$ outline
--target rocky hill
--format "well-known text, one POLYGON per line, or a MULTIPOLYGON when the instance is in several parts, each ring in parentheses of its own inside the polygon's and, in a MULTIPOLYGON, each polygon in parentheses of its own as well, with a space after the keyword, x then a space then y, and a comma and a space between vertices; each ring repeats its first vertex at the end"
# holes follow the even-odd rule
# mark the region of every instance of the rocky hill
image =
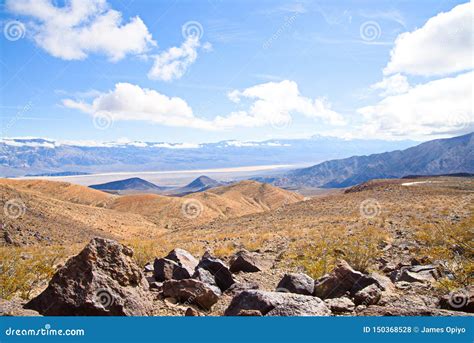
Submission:
POLYGON ((409 175, 431 175, 474 172, 474 133, 452 138, 429 141, 408 149, 364 156, 356 156, 344 159, 327 161, 311 167, 295 170, 282 177, 267 180, 278 186, 291 187, 323 187, 327 188, 338 187, 346 187, 373 179, 390 178, 397 178, 409 175))

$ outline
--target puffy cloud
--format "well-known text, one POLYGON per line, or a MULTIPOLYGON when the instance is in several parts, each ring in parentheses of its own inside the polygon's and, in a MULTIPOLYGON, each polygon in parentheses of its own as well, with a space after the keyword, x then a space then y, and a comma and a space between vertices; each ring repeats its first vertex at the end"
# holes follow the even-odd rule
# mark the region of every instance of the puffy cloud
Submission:
POLYGON ((405 75, 397 74, 393 75, 388 77, 384 77, 383 80, 370 86, 372 90, 380 91, 380 96, 385 96, 405 93, 409 90, 410 86, 405 75))
POLYGON ((113 121, 126 120, 148 121, 169 126, 176 126, 202 128, 211 128, 209 123, 195 117, 191 108, 184 100, 178 97, 169 97, 154 90, 144 89, 138 86, 127 83, 117 83, 114 90, 102 94, 89 103, 67 99, 63 100, 63 105, 70 108, 76 109, 94 116, 102 116, 108 118, 113 121))
POLYGON ((407 32, 398 36, 391 52, 391 58, 383 72, 387 75, 400 72, 408 74, 428 76, 445 75, 456 72, 468 70, 473 67, 473 31, 472 26, 473 14, 473 3, 469 2, 455 7, 451 11, 439 14, 429 19, 424 26, 412 32, 407 32))
POLYGON ((286 80, 279 83, 267 83, 254 86, 241 91, 236 90, 231 93, 234 100, 238 101, 243 98, 251 101, 248 110, 236 111, 224 116, 218 116, 212 119, 204 119, 195 116, 190 106, 182 99, 178 97, 169 97, 151 89, 143 89, 139 86, 127 83, 119 83, 115 85, 115 89, 97 96, 89 103, 65 98, 62 102, 65 107, 76 109, 94 116, 105 118, 109 121, 130 120, 146 121, 169 126, 197 128, 211 130, 226 129, 238 127, 258 127, 272 125, 281 125, 292 120, 292 115, 298 113, 310 118, 320 119, 333 125, 345 124, 342 116, 332 110, 330 104, 323 98, 312 99, 301 96, 295 82, 286 80))
POLYGON ((146 26, 139 17, 134 17, 128 23, 122 24, 122 14, 110 8, 105 0, 69 0, 64 7, 56 7, 48 0, 7 0, 6 6, 9 11, 16 14, 31 17, 32 21, 28 26, 28 30, 37 45, 53 56, 67 60, 81 60, 87 58, 90 53, 100 53, 108 56, 110 60, 115 61, 122 59, 128 54, 140 54, 145 52, 152 46, 156 45, 146 26))
POLYGON ((366 121, 362 131, 367 135, 381 136, 379 135, 391 136, 420 137, 428 135, 447 134, 461 134, 472 131, 474 127, 474 119, 472 97, 474 72, 468 72, 457 76, 432 81, 415 86, 404 94, 388 96, 375 105, 363 107, 357 110, 366 121))
POLYGON ((297 84, 293 81, 286 80, 279 82, 270 82, 253 86, 242 91, 236 90, 229 92, 228 96, 231 101, 238 103, 243 98, 253 101, 248 110, 233 112, 226 116, 219 116, 214 119, 215 126, 224 128, 238 126, 247 127, 256 127, 275 124, 280 125, 290 122, 292 113, 298 113, 310 118, 320 119, 333 125, 340 125, 344 124, 344 120, 341 115, 331 109, 331 105, 323 98, 312 99, 301 96, 297 84))
POLYGON ((154 57, 154 63, 148 74, 149 79, 168 81, 181 78, 185 73, 189 67, 191 65, 195 62, 198 56, 198 48, 202 48, 203 50, 208 51, 212 49, 212 46, 208 43, 201 44, 199 36, 192 35, 187 37, 180 47, 173 47, 154 57))

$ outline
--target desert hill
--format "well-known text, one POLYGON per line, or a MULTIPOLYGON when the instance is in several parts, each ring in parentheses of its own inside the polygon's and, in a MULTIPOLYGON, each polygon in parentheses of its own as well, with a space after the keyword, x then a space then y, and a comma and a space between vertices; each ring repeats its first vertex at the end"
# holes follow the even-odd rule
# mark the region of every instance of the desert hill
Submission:
POLYGON ((206 191, 187 195, 183 197, 170 197, 159 195, 128 195, 115 199, 110 208, 120 211, 140 214, 159 226, 164 226, 168 228, 179 227, 187 227, 208 222, 215 219, 225 219, 269 210, 303 200, 302 196, 273 186, 252 181, 243 181, 232 185, 214 188, 206 191))
POLYGON ((46 197, 50 197, 54 199, 80 204, 103 207, 114 197, 106 193, 86 187, 66 182, 59 182, 34 179, 30 180, 4 179, 0 178, 0 185, 6 185, 18 190, 30 191, 39 193, 46 197))
POLYGON ((4 210, 0 215, 4 238, 2 242, 12 241, 16 244, 57 243, 82 242, 94 236, 101 236, 119 239, 146 238, 150 239, 161 234, 167 229, 182 229, 209 222, 216 219, 225 219, 264 211, 301 200, 302 196, 271 186, 247 181, 214 189, 213 192, 203 192, 180 197, 173 197, 154 194, 113 195, 82 186, 61 182, 38 180, 22 180, 0 179, 0 200, 4 210))

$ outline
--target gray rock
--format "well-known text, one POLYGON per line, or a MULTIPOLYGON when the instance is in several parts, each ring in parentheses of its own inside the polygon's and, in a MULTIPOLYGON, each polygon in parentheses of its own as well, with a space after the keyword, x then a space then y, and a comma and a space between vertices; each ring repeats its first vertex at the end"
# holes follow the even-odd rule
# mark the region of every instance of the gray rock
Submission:
POLYGON ((267 269, 271 266, 271 263, 258 254, 249 252, 248 250, 243 250, 236 253, 231 260, 230 265, 230 271, 234 273, 241 272, 258 272, 267 269))
POLYGON ((349 293, 352 295, 358 291, 372 284, 378 284, 378 281, 372 277, 355 270, 347 264, 347 262, 341 260, 337 264, 332 273, 326 275, 315 281, 314 295, 323 299, 332 298, 337 298, 349 293))
POLYGON ((372 284, 362 289, 355 293, 354 297, 354 301, 356 305, 364 305, 366 306, 373 305, 377 304, 380 300, 382 295, 382 291, 381 290, 376 284, 372 284))
POLYGON ((416 265, 414 266, 404 266, 397 270, 392 272, 391 277, 392 281, 396 282, 400 281, 411 282, 427 282, 429 283, 434 282, 441 276, 435 265, 416 265))
POLYGON ((354 302, 350 299, 346 297, 342 297, 340 298, 332 298, 324 300, 325 303, 332 312, 336 314, 350 312, 354 311, 355 307, 355 306, 354 302))
POLYGON ((147 292, 148 284, 139 267, 132 260, 133 250, 114 241, 102 238, 94 238, 78 255, 70 258, 62 268, 58 270, 51 280, 46 290, 26 304, 26 308, 35 310, 44 315, 51 316, 143 316, 152 315, 152 304, 151 293, 147 292))
POLYGON ((40 313, 34 310, 26 309, 23 308, 23 306, 22 302, 17 299, 10 300, 0 299, 0 316, 41 316, 40 313))
POLYGON ((260 288, 259 284, 255 282, 236 282, 225 291, 226 296, 227 295, 231 295, 233 296, 245 290, 255 290, 260 288))
POLYGON ((201 268, 206 270, 210 272, 214 277, 217 285, 223 292, 228 289, 231 285, 235 283, 235 281, 227 265, 221 260, 212 256, 207 252, 203 256, 198 265, 197 268, 201 268))
POLYGON ((154 265, 153 267, 154 271, 154 275, 157 281, 162 281, 174 279, 175 280, 187 279, 192 276, 198 263, 197 259, 185 250, 177 248, 171 251, 166 257, 162 258, 155 259, 154 265))
POLYGON ((208 270, 201 268, 197 268, 195 272, 192 277, 192 278, 203 282, 210 285, 217 286, 214 276, 208 270))
POLYGON ((184 279, 182 280, 168 280, 163 283, 163 296, 173 298, 188 305, 190 304, 194 304, 208 311, 218 300, 221 291, 216 287, 209 285, 197 280, 191 279, 184 279))
POLYGON ((249 290, 241 292, 233 298, 230 305, 225 311, 225 316, 236 316, 243 310, 254 310, 259 311, 262 315, 283 316, 329 316, 331 312, 322 300, 316 297, 289 293, 269 292, 258 290, 249 290))
POLYGON ((312 295, 314 291, 314 280, 309 276, 303 273, 290 273, 284 275, 284 276, 277 286, 277 291, 287 292, 305 295, 312 295))

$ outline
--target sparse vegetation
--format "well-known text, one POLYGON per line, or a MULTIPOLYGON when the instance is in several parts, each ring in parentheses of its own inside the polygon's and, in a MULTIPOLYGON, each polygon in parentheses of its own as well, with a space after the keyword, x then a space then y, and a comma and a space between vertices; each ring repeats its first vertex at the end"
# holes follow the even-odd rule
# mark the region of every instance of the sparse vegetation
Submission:
POLYGON ((445 220, 439 223, 428 225, 417 231, 416 237, 422 245, 419 252, 420 256, 426 256, 432 261, 437 261, 443 264, 449 274, 439 280, 437 284, 439 288, 449 291, 472 284, 474 276, 474 248, 473 244, 474 238, 474 215, 471 216, 459 223, 454 224, 445 220))
POLYGON ((291 247, 287 257, 291 259, 296 266, 302 266, 308 274, 314 278, 318 278, 332 270, 335 264, 338 259, 344 259, 354 268, 363 272, 369 271, 369 267, 373 264, 375 259, 381 255, 380 243, 387 239, 387 235, 383 230, 372 227, 368 227, 364 229, 359 229, 355 232, 346 228, 340 227, 332 227, 309 234, 305 240, 297 241, 291 247))
POLYGON ((48 282, 51 278, 56 270, 58 263, 62 262, 66 256, 66 251, 64 247, 50 247, 46 248, 36 247, 32 248, 0 247, 0 298, 9 299, 14 296, 18 296, 25 300, 29 299, 36 288, 48 282))

